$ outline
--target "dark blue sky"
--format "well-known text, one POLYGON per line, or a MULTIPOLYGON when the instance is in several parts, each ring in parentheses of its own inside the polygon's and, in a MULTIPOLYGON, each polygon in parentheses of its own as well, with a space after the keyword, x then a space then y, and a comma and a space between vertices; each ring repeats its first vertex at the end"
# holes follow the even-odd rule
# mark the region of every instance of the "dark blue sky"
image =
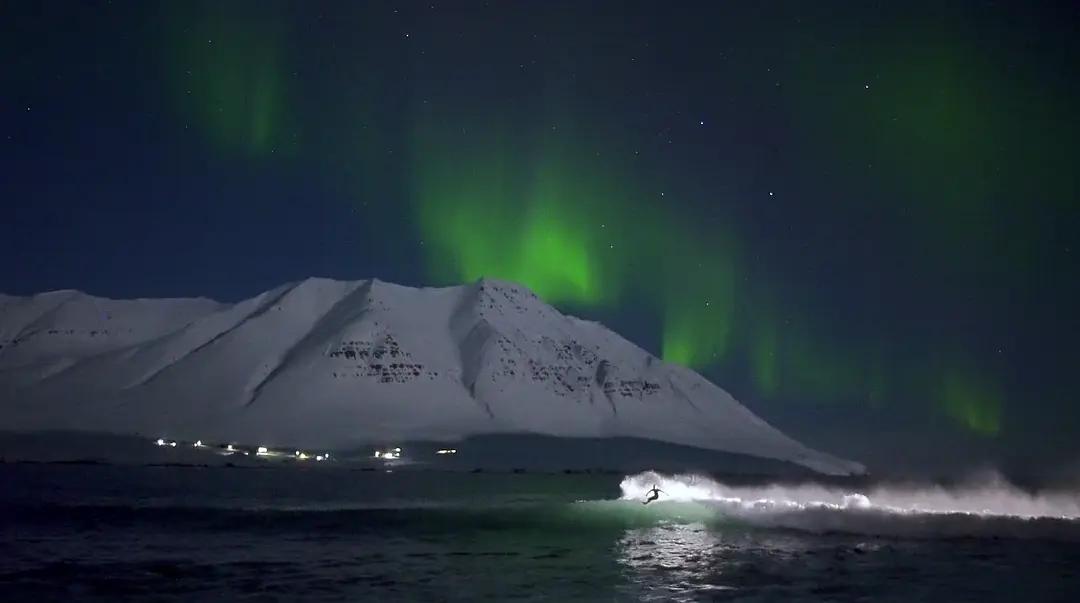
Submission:
POLYGON ((2 7, 1 158, 0 290, 17 295, 68 287, 110 297, 208 296, 232 302, 307 275, 381 279, 409 284, 443 284, 485 275, 521 280, 564 310, 599 319, 653 352, 696 367, 780 427, 813 444, 883 466, 929 471, 991 464, 1015 470, 1071 465, 1080 452, 1080 418, 1072 376, 1077 364, 1077 121, 1078 9, 1075 3, 860 4, 791 2, 770 4, 517 2, 377 3, 17 2, 2 7), (537 229, 557 245, 540 252, 521 241, 537 229))

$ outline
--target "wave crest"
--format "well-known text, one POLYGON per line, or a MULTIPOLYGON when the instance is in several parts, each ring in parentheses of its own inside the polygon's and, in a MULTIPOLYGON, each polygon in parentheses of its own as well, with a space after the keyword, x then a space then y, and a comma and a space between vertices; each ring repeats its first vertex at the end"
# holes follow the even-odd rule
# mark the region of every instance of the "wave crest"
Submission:
POLYGON ((754 486, 729 485, 702 475, 690 474, 666 475, 650 471, 625 477, 620 484, 623 500, 642 500, 653 485, 664 492, 656 504, 696 503, 709 507, 718 521, 728 520, 755 526, 797 529, 818 532, 843 532, 874 535, 941 537, 983 536, 1025 537, 1080 540, 1080 496, 1072 492, 1027 493, 998 477, 990 477, 955 488, 926 485, 904 485, 874 486, 863 491, 813 484, 792 485, 770 484, 754 486))

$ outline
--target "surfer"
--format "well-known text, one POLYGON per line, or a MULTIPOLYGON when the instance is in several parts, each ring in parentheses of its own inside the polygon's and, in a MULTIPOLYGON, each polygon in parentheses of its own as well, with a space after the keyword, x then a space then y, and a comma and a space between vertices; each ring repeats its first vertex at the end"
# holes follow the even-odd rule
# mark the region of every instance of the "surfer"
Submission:
POLYGON ((647 505, 651 502, 655 501, 659 498, 659 494, 664 492, 654 485, 653 488, 647 491, 646 501, 643 501, 643 505, 647 505))

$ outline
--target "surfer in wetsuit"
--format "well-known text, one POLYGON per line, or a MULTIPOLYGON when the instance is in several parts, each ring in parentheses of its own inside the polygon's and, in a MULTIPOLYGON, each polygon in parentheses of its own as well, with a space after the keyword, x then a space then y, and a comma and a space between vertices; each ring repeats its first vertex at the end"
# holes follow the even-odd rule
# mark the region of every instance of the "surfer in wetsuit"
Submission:
POLYGON ((646 500, 642 502, 644 506, 652 502, 657 500, 659 496, 663 491, 659 489, 655 486, 647 492, 646 500))

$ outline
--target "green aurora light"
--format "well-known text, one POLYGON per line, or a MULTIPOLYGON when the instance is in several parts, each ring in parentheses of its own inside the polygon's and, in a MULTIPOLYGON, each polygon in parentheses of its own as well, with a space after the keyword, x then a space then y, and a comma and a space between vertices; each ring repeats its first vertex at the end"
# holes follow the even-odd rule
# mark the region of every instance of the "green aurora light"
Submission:
MULTIPOLYGON (((887 349, 866 344, 852 348, 820 334, 826 327, 806 328, 816 322, 800 313, 796 306, 777 303, 782 296, 761 294, 762 287, 749 282, 734 229, 698 227, 685 221, 669 199, 640 192, 657 189, 632 177, 630 169, 545 136, 526 153, 503 144, 499 135, 465 148, 452 146, 450 137, 433 136, 430 129, 416 141, 414 206, 430 275, 440 282, 455 283, 490 277, 523 283, 549 302, 573 307, 610 308, 630 298, 657 309, 661 318, 660 351, 663 360, 695 368, 738 365, 734 356, 747 357, 756 392, 764 398, 861 400, 878 407, 892 389, 883 366, 893 366, 894 379, 927 382, 936 371, 931 367, 901 367, 889 363, 887 349)), ((994 418, 1003 401, 954 386, 940 407, 947 416, 976 433, 993 436, 999 430, 994 418)))
POLYGON ((192 6, 192 12, 175 16, 172 34, 175 50, 169 68, 176 76, 174 86, 184 112, 209 140, 221 149, 259 155, 275 152, 281 136, 281 121, 285 110, 283 70, 274 20, 229 19, 227 7, 192 6))
MULTIPOLYGON (((757 396, 767 399, 867 402, 878 406, 909 382, 946 384, 935 398, 937 410, 971 431, 986 436, 998 434, 1004 399, 989 379, 965 377, 951 364, 898 363, 887 342, 834 337, 830 323, 803 310, 791 286, 774 287, 767 267, 749 264, 750 251, 736 220, 698 224, 679 205, 677 195, 661 196, 661 179, 618 155, 616 142, 573 127, 573 112, 562 108, 573 92, 559 89, 541 101, 562 126, 558 133, 509 127, 519 121, 495 114, 462 126, 462 109, 435 117, 429 109, 412 111, 411 168, 407 175, 410 206, 428 276, 438 282, 460 283, 486 276, 523 283, 548 302, 570 308, 611 309, 629 302, 652 310, 657 320, 659 353, 663 360, 699 369, 745 370, 757 396), (599 151, 582 141, 608 140, 599 151)), ((897 216, 934 235, 937 254, 959 263, 981 262, 986 248, 999 242, 999 221, 1010 214, 985 200, 1007 185, 993 168, 1009 158, 986 141, 998 134, 1016 140, 1020 132, 993 133, 988 125, 1003 123, 1001 115, 1023 102, 1014 95, 991 95, 992 67, 959 45, 926 46, 916 57, 896 51, 904 46, 887 44, 851 68, 868 72, 887 68, 893 77, 861 92, 876 95, 863 105, 817 88, 836 84, 810 81, 831 57, 802 53, 794 72, 808 74, 801 86, 790 86, 800 124, 823 124, 825 133, 805 125, 809 136, 831 142, 822 157, 866 156, 876 163, 876 177, 908 193, 917 212, 892 199, 897 216), (988 96, 1006 99, 993 106, 980 101, 988 96)), ((280 148, 287 98, 279 31, 265 22, 227 19, 210 9, 176 27, 173 65, 184 110, 219 150, 263 156, 280 148)), ((334 129, 357 133, 353 156, 363 159, 365 180, 377 180, 390 135, 361 126, 373 120, 374 95, 334 129)), ((1067 180, 1056 193, 1072 191, 1067 180)))
POLYGON ((937 395, 938 406, 944 410, 948 416, 975 433, 987 436, 997 435, 1001 429, 1001 415, 1004 404, 1004 397, 997 387, 976 375, 959 372, 951 372, 943 376, 937 395))
POLYGON ((709 366, 725 353, 732 326, 736 264, 730 237, 714 235, 709 245, 660 201, 648 202, 641 188, 628 186, 620 168, 602 163, 559 142, 542 139, 537 160, 510 161, 511 150, 494 145, 486 152, 441 149, 427 140, 417 163, 416 211, 431 277, 446 282, 470 281, 485 276, 524 283, 549 302, 589 307, 607 307, 632 294, 663 310, 662 356, 667 360, 695 367, 709 366), (683 260, 688 257, 699 258, 691 264, 683 260))

